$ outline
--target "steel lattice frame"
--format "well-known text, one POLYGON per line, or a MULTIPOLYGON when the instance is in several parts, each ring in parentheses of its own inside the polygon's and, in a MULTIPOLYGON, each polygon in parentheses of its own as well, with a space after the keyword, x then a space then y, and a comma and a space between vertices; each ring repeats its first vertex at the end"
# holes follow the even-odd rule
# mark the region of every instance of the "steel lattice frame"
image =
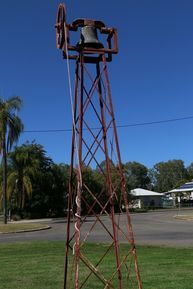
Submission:
MULTIPOLYGON (((129 211, 125 179, 122 166, 115 120, 107 69, 107 62, 112 59, 111 54, 117 52, 117 48, 111 50, 110 38, 115 37, 115 46, 117 45, 115 32, 116 33, 115 29, 103 27, 103 31, 108 34, 107 41, 109 47, 106 49, 100 49, 96 51, 91 49, 76 50, 76 48, 65 42, 65 33, 69 34, 69 30, 76 31, 77 27, 65 23, 65 8, 63 4, 60 4, 58 12, 56 28, 57 28, 57 42, 58 48, 63 49, 64 57, 76 60, 75 80, 73 124, 70 179, 69 183, 68 206, 65 261, 64 280, 64 289, 79 288, 119 288, 142 288, 131 221, 129 211), (102 246, 96 260, 91 259, 88 252, 88 244, 97 234, 99 226, 106 238, 106 243, 102 246), (103 185, 101 191, 97 190, 87 178, 87 172, 92 168, 97 168, 100 181, 103 185), (109 254, 113 257, 112 262, 112 273, 106 272, 106 259, 109 254), (123 253, 119 242, 123 242, 127 244, 127 254, 123 253), (69 49, 75 51, 75 55, 71 56, 67 54, 69 49), (82 215, 82 208, 84 207, 84 215, 82 215), (121 211, 124 207, 124 213, 121 211)), ((79 26, 86 21, 82 19, 75 24, 79 26)), ((92 22, 97 25, 103 23, 94 21, 92 22)))

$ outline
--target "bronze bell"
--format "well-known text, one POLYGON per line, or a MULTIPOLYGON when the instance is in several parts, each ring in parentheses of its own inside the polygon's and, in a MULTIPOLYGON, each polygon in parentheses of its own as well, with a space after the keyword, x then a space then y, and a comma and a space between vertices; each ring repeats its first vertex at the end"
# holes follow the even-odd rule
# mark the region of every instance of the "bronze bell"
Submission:
POLYGON ((83 26, 81 29, 81 38, 79 42, 77 43, 77 47, 79 48, 83 48, 85 47, 98 49, 100 48, 104 48, 103 44, 99 42, 97 34, 97 30, 96 27, 92 26, 83 26))

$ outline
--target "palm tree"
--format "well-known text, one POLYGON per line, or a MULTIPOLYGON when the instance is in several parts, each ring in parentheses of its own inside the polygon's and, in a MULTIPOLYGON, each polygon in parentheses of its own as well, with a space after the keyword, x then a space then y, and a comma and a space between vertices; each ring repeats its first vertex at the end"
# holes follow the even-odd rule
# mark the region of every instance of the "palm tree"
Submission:
POLYGON ((2 208, 3 197, 2 188, 2 178, 3 174, 2 167, 0 164, 0 212, 2 208))
POLYGON ((3 198, 4 218, 4 222, 6 225, 7 221, 7 153, 11 150, 13 143, 17 141, 19 137, 19 136, 23 129, 23 125, 21 119, 17 116, 17 112, 21 109, 22 102, 20 98, 16 96, 17 97, 12 97, 7 100, 4 100, 0 98, 0 153, 2 156, 3 178, 3 198))
POLYGON ((32 185, 31 178, 35 176, 36 170, 36 160, 29 147, 25 145, 23 145, 19 147, 16 147, 14 151, 9 154, 9 162, 11 170, 11 171, 8 176, 7 181, 7 197, 11 200, 12 197, 14 192, 16 192, 17 204, 18 209, 21 211, 24 207, 26 195, 29 199, 32 193, 32 185))

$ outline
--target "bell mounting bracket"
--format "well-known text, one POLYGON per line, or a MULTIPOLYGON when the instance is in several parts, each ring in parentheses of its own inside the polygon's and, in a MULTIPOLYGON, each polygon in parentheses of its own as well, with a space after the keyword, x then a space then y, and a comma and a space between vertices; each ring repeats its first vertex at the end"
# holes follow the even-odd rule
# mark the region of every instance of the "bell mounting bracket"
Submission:
POLYGON ((66 23, 66 9, 64 4, 59 4, 55 26, 56 30, 56 42, 57 48, 63 50, 63 56, 66 60, 66 58, 77 60, 80 52, 85 55, 86 54, 85 58, 85 62, 95 63, 101 61, 101 56, 105 54, 107 55, 106 59, 108 62, 112 60, 112 54, 118 53, 118 47, 117 32, 116 28, 112 28, 106 27, 102 21, 87 19, 77 19, 70 24, 66 23), (86 26, 92 26, 96 28, 102 34, 106 35, 105 39, 106 43, 103 48, 98 48, 84 47, 80 49, 76 44, 71 44, 70 39, 71 32, 76 32, 79 28, 86 26))

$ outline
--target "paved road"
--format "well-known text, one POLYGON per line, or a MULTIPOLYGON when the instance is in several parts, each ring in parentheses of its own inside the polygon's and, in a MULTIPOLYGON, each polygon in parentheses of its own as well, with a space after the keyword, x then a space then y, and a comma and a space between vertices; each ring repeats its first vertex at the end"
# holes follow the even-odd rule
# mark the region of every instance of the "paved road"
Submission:
MULTIPOLYGON (((143 217, 136 213, 133 217, 133 228, 135 233, 136 243, 141 244, 161 245, 172 246, 180 246, 193 247, 193 221, 186 221, 175 218, 175 216, 178 216, 178 211, 169 211, 165 212, 160 212, 143 214, 143 217)), ((193 210, 189 211, 181 211, 180 214, 184 215, 193 214, 193 210)))
MULTIPOLYGON (((131 214, 133 230, 135 234, 135 239, 137 244, 163 245, 170 246, 182 246, 193 247, 193 221, 188 221, 180 220, 173 217, 178 214, 178 211, 173 211, 147 212, 149 213, 131 214)), ((66 224, 65 220, 61 220, 42 220, 51 226, 51 229, 46 230, 42 231, 24 233, 4 234, 0 234, 0 243, 11 242, 25 241, 42 240, 65 240, 65 236, 66 224)), ((104 234, 104 230, 100 224, 97 224, 94 231, 90 234, 89 241, 101 242, 102 241, 109 241, 109 237, 104 234)), ((83 225, 81 233, 84 237, 84 234, 93 223, 93 218, 89 218, 89 220, 83 225)), ((106 217, 104 217, 104 223, 109 229, 111 226, 110 220, 106 217)), ((122 217, 120 221, 123 231, 126 227, 126 223, 122 217)), ((184 211, 181 211, 180 214, 193 214, 193 211, 188 210, 184 211)), ((71 228, 74 228, 73 223, 71 228)), ((122 238, 123 243, 125 238, 122 238)))

